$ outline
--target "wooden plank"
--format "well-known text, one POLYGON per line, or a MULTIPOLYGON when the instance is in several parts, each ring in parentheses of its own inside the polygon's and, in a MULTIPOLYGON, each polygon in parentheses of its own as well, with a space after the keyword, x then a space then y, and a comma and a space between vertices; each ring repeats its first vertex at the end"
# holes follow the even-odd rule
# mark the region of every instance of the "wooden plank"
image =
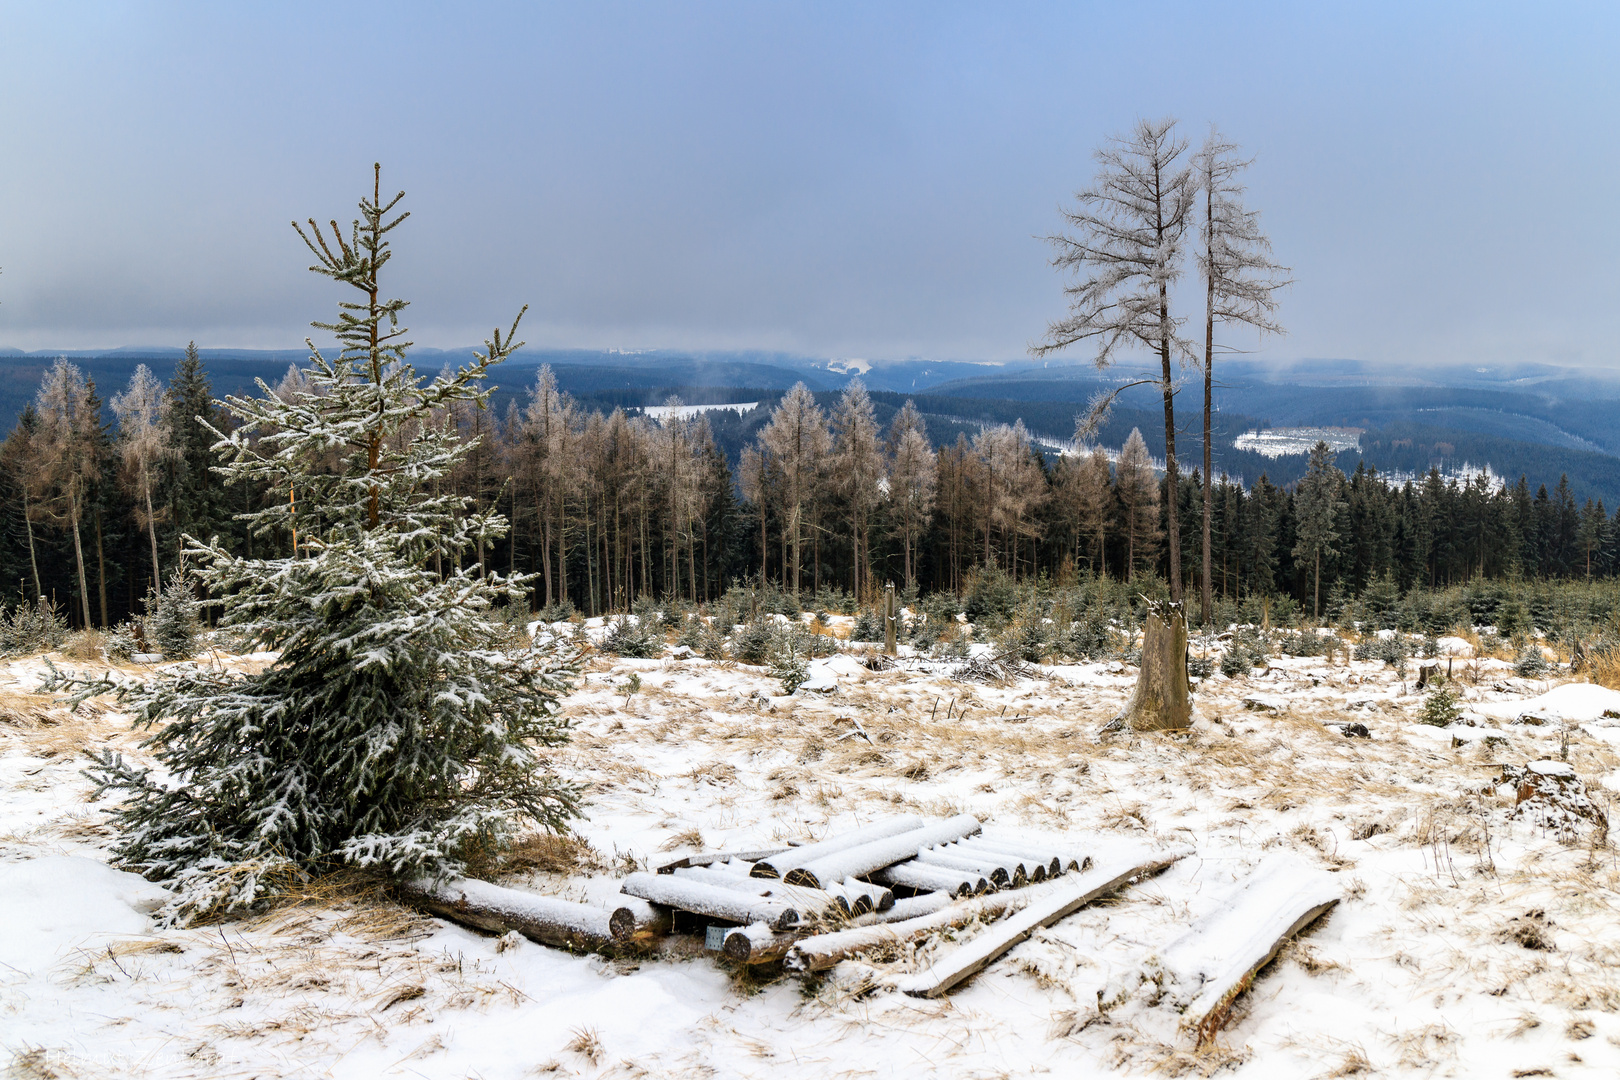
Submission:
POLYGON ((1193 1032, 1200 1047, 1206 1044, 1228 1021, 1237 998, 1251 987, 1260 970, 1272 961, 1289 940, 1331 910, 1339 902, 1336 897, 1305 909, 1273 943, 1270 948, 1235 981, 1217 994, 1201 995, 1200 1002, 1189 1008, 1183 1018, 1182 1027, 1193 1032))
POLYGON ((1279 852, 1265 858, 1257 868, 1218 897, 1214 907, 1161 950, 1153 962, 1166 999, 1183 1010, 1181 1027, 1194 1035, 1199 1045, 1206 1043, 1228 1022, 1236 1000, 1290 939, 1332 909, 1343 895, 1338 879, 1329 872, 1309 866, 1292 854, 1279 852))
POLYGON ((901 981, 898 988, 910 996, 936 998, 961 982, 980 971, 1042 926, 1049 926, 1096 899, 1112 893, 1138 878, 1161 871, 1189 853, 1188 849, 1179 849, 1115 863, 1054 882, 1026 907, 933 964, 929 970, 901 981))

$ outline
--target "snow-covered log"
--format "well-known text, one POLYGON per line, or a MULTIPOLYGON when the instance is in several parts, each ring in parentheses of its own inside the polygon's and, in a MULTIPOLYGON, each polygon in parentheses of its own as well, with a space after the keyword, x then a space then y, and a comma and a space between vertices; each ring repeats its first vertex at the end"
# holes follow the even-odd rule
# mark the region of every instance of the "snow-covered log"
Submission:
MULTIPOLYGON (((678 868, 673 873, 674 877, 699 882, 742 893, 768 898, 785 903, 802 913, 824 913, 836 908, 844 914, 850 914, 853 905, 851 897, 842 893, 787 884, 779 879, 755 878, 738 871, 723 869, 718 864, 713 866, 678 868)), ((865 889, 876 890, 876 886, 866 885, 865 889)))
POLYGON ((1079 870, 1087 868, 1091 860, 1090 855, 1083 844, 1067 839, 1060 840, 1006 826, 987 826, 975 840, 982 839, 986 845, 1017 853, 1032 853, 1038 857, 1043 855, 1059 858, 1067 870, 1079 870))
POLYGON ((764 923, 756 923, 730 930, 726 935, 721 950, 726 957, 740 963, 751 964, 769 963, 781 959, 798 939, 798 935, 777 933, 764 923))
POLYGON ((980 835, 960 842, 960 846, 968 850, 984 850, 1014 856, 1024 860, 1026 867, 1033 871, 1035 865, 1041 865, 1045 878, 1059 877, 1071 869, 1082 869, 1082 861, 1057 850, 996 836, 980 835))
POLYGON ((1331 873, 1310 867, 1291 854, 1279 852, 1267 857, 1250 875, 1235 884, 1211 911, 1195 921, 1148 963, 1158 971, 1165 998, 1183 1009, 1182 1027, 1195 1034, 1200 1045, 1209 1040, 1227 1021, 1236 998, 1251 985, 1256 975, 1294 935, 1331 909, 1341 897, 1341 886, 1331 873))
POLYGON ((989 859, 1014 871, 1014 879, 1020 872, 1029 885, 1043 882, 1050 876, 1058 876, 1048 872, 1055 860, 1051 860, 1008 851, 987 842, 981 842, 977 836, 944 849, 965 858, 989 859))
POLYGON ((819 971, 832 967, 845 958, 878 946, 903 944, 924 933, 961 925, 975 918, 996 916, 1023 906, 1031 894, 1027 892, 1002 892, 956 903, 932 912, 894 922, 867 924, 844 930, 802 938, 787 954, 784 964, 793 971, 819 971))
POLYGON ((780 854, 797 849, 781 846, 758 850, 742 852, 709 852, 690 855, 662 865, 657 868, 658 873, 670 873, 677 869, 687 867, 719 867, 746 862, 751 867, 755 860, 780 854))
POLYGON ((752 874, 758 877, 784 877, 788 871, 816 860, 872 842, 919 829, 927 823, 923 818, 913 815, 903 815, 873 823, 818 842, 788 849, 782 852, 755 860, 752 874))
POLYGON ((962 814, 944 821, 914 829, 830 854, 787 871, 783 876, 789 883, 819 887, 821 882, 839 880, 849 877, 862 877, 901 861, 914 857, 920 849, 958 839, 978 832, 982 826, 972 815, 962 814))
POLYGON ((566 949, 590 949, 629 938, 636 928, 635 914, 627 907, 607 909, 508 888, 475 879, 459 878, 438 885, 428 879, 418 879, 402 885, 402 894, 416 906, 452 921, 499 934, 514 930, 537 942, 566 949))
POLYGON ((947 892, 925 892, 912 897, 896 899, 887 910, 873 912, 854 921, 856 925, 861 926, 898 922, 934 913, 947 907, 953 900, 947 892))
POLYGON ((939 891, 953 897, 962 897, 980 894, 990 890, 990 880, 982 873, 955 870, 908 861, 899 863, 868 875, 874 880, 883 884, 929 891, 939 891))
POLYGON ((988 928, 978 937, 940 959, 927 970, 902 981, 899 988, 909 996, 936 997, 982 969, 1041 927, 1049 926, 1096 899, 1108 895, 1134 879, 1164 869, 1188 853, 1185 848, 1170 852, 1110 861, 1108 865, 1077 874, 1040 890, 1023 909, 1004 921, 988 928))
POLYGON ((763 921, 776 929, 784 929, 799 923, 799 911, 782 900, 747 893, 674 875, 639 872, 630 875, 622 882, 621 889, 625 894, 641 898, 657 904, 744 925, 763 921))
POLYGON ((896 901, 891 890, 883 886, 851 878, 839 883, 847 894, 860 897, 864 900, 862 914, 890 910, 896 901))
POLYGON ((1028 883, 1023 866, 1015 860, 993 857, 980 853, 975 855, 947 845, 919 850, 915 860, 920 864, 981 873, 989 878, 993 886, 999 888, 1020 887, 1028 883))

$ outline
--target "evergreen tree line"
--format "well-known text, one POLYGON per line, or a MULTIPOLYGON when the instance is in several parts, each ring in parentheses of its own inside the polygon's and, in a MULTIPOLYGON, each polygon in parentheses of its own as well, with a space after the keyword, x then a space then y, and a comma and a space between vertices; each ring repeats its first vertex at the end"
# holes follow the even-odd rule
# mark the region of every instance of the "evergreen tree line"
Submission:
MULTIPOLYGON (((534 575, 531 609, 599 614, 626 610, 641 597, 711 600, 737 581, 769 582, 788 592, 840 590, 869 601, 887 581, 919 592, 962 591, 975 567, 994 566, 1016 581, 1084 572, 1140 584, 1169 577, 1169 522, 1179 523, 1182 578, 1200 584, 1201 474, 1178 477, 1172 518, 1169 485, 1137 431, 1117 450, 1047 458, 1019 423, 995 425, 936 449, 921 415, 909 401, 883 429, 859 380, 825 410, 802 384, 787 392, 733 469, 701 414, 670 408, 656 417, 581 408, 542 367, 534 385, 500 417, 467 401, 434 412, 434 421, 470 450, 439 484, 479 511, 498 510, 514 523, 509 537, 477 544, 458 563, 534 575)), ((295 553, 299 528, 319 528, 323 508, 292 491, 277 528, 250 531, 235 516, 264 510, 267 494, 242 480, 227 488, 215 472, 210 426, 229 430, 194 347, 165 388, 142 365, 110 404, 116 422, 106 422, 97 386, 67 360, 58 360, 0 450, 0 577, 7 600, 54 602, 76 626, 111 626, 135 612, 181 562, 182 536, 212 537, 248 558, 295 553)), ((1620 519, 1595 500, 1577 504, 1564 477, 1553 486, 1428 476, 1394 485, 1363 464, 1347 477, 1319 445, 1303 480, 1284 489, 1262 476, 1250 486, 1221 475, 1212 486, 1210 595, 1219 602, 1288 596, 1313 615, 1362 594, 1506 579, 1598 579, 1620 573, 1620 519)), ((271 391, 284 400, 309 387, 307 370, 293 367, 271 391)))

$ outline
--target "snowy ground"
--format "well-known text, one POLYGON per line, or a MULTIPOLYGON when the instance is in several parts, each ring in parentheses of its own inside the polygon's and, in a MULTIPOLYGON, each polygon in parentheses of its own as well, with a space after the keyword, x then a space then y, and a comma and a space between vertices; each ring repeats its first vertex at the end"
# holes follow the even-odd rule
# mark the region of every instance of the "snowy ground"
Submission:
POLYGON ((1198 719, 1191 734, 1099 742, 1096 729, 1121 705, 1135 675, 1121 664, 1048 667, 1001 687, 953 682, 946 669, 869 672, 848 656, 814 664, 812 683, 834 688, 784 697, 764 669, 693 659, 629 660, 595 656, 568 707, 578 733, 557 764, 594 785, 585 835, 600 857, 590 876, 533 870, 517 882, 580 900, 612 894, 616 875, 693 847, 738 849, 813 836, 889 814, 970 812, 1001 825, 1197 849, 1169 871, 1039 933, 946 998, 927 1002, 894 992, 894 982, 954 945, 937 939, 805 979, 728 969, 697 947, 676 942, 655 958, 607 960, 480 936, 350 889, 321 886, 253 921, 157 932, 147 915, 162 891, 106 866, 107 831, 80 772, 85 748, 134 745, 125 716, 92 706, 72 717, 37 695, 39 659, 0 663, 0 1062, 18 1076, 148 1077, 915 1076, 983 1077, 1154 1073, 1286 1078, 1386 1074, 1473 1077, 1620 1075, 1620 859, 1588 829, 1571 843, 1511 817, 1514 799, 1490 791, 1491 763, 1556 758, 1567 726, 1568 760, 1601 800, 1620 763, 1620 694, 1594 687, 1516 680, 1503 662, 1454 659, 1474 726, 1449 732, 1413 723, 1423 699, 1378 663, 1276 658, 1267 674, 1232 681, 1216 675, 1196 689, 1198 719), (1139 981, 1148 959, 1211 908, 1214 897, 1274 849, 1288 850, 1342 880, 1342 903, 1263 974, 1216 1045, 1195 1053, 1170 1006, 1139 981), (1372 739, 1346 738, 1323 719, 1364 722, 1372 739), (1513 724, 1529 708, 1573 723, 1513 724))

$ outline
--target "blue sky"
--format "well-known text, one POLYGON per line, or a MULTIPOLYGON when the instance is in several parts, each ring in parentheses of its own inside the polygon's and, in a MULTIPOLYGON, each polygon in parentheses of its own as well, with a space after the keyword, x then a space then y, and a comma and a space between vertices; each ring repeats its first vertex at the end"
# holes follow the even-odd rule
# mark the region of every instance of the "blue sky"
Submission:
POLYGON ((1265 345, 1266 354, 1408 364, 1543 361, 1611 366, 1620 358, 1616 9, 1611 5, 1375 4, 761 4, 0 4, 0 345, 34 348, 162 344, 291 348, 338 297, 311 274, 289 219, 348 217, 376 159, 415 215, 400 234, 393 291, 413 301, 409 322, 423 344, 466 344, 529 302, 528 340, 543 346, 761 348, 846 357, 1020 358, 1064 304, 1039 235, 1058 227, 1056 208, 1091 176, 1093 148, 1140 117, 1177 116, 1195 144, 1212 121, 1255 156, 1250 197, 1298 281, 1283 297, 1288 337, 1265 345))

